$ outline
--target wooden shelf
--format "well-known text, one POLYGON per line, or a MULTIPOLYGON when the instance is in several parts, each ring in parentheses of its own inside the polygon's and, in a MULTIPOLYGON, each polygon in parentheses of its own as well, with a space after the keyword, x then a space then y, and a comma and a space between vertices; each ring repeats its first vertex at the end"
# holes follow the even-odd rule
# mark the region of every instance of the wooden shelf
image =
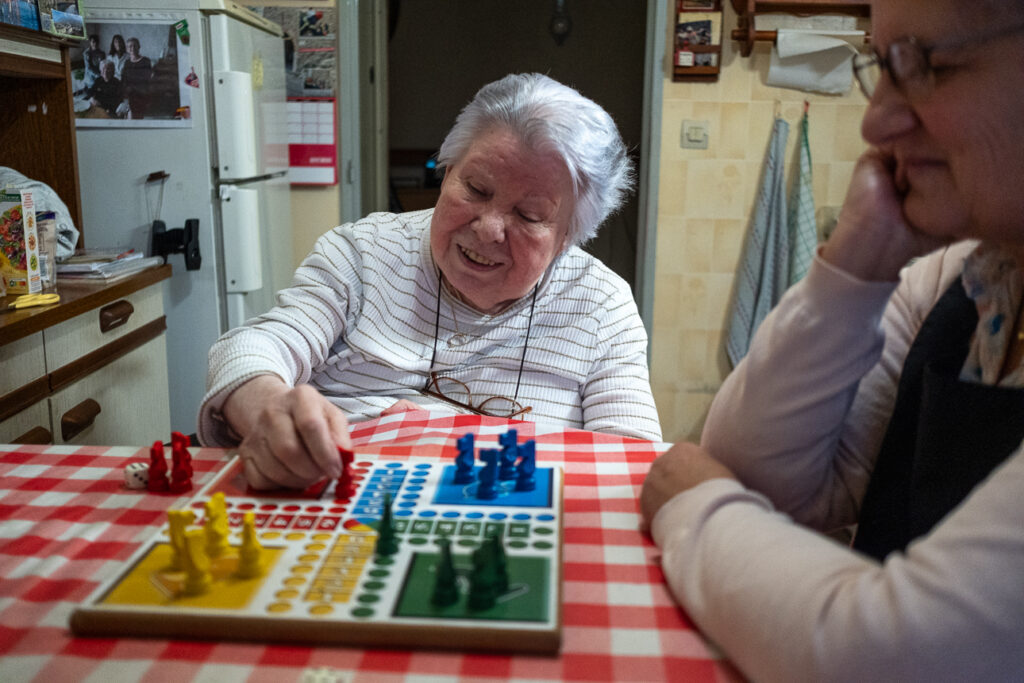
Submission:
POLYGON ((760 13, 789 13, 801 15, 811 15, 829 13, 838 13, 861 17, 870 17, 870 0, 787 0, 783 1, 763 0, 731 0, 738 17, 738 27, 730 32, 732 40, 740 43, 740 54, 745 57, 751 54, 754 42, 763 41, 775 42, 777 35, 775 31, 755 31, 755 16, 760 13))

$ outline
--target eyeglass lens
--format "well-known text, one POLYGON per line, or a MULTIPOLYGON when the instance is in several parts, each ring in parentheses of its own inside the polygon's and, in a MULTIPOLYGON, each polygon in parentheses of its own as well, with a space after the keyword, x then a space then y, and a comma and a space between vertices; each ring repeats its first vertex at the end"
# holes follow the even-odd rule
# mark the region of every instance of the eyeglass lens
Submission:
POLYGON ((876 54, 860 55, 854 61, 855 72, 860 86, 866 96, 872 97, 882 76, 883 67, 888 70, 894 84, 907 96, 918 97, 925 95, 930 90, 932 82, 932 72, 926 51, 912 39, 902 39, 891 44, 885 57, 881 57, 876 54))
POLYGON ((467 385, 458 380, 440 376, 433 376, 432 388, 446 398, 478 412, 497 417, 510 417, 524 410, 515 400, 499 396, 487 397, 478 403, 474 403, 473 397, 467 385))

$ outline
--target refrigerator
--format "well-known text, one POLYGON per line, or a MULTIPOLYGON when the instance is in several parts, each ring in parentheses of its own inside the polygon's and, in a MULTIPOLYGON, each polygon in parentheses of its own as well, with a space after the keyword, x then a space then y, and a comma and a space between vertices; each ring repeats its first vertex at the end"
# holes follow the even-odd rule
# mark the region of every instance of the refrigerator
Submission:
POLYGON ((172 429, 188 434, 195 431, 197 411, 205 388, 208 349, 223 332, 272 307, 274 293, 288 285, 293 269, 289 202, 285 49, 281 27, 229 0, 171 0, 154 3, 143 0, 92 0, 84 13, 89 34, 99 33, 101 48, 113 53, 114 34, 126 39, 141 34, 141 53, 150 49, 153 80, 160 64, 172 64, 170 81, 179 83, 168 91, 177 106, 174 120, 140 117, 79 122, 76 131, 85 246, 90 247, 130 247, 150 254, 154 221, 162 221, 169 230, 198 224, 199 268, 187 270, 183 254, 168 255, 174 274, 164 287, 172 429))
POLYGON ((198 269, 187 270, 183 254, 168 255, 174 273, 164 289, 172 429, 188 434, 196 431, 196 418, 206 385, 207 353, 220 334, 271 307, 274 293, 289 285, 294 265, 291 252, 291 209, 289 200, 285 44, 281 28, 242 6, 223 0, 171 0, 155 3, 142 0, 92 0, 84 13, 89 33, 99 33, 101 48, 107 49, 117 30, 124 40, 135 34, 149 37, 171 35, 169 40, 142 40, 141 53, 151 48, 155 79, 159 63, 177 62, 176 79, 182 84, 176 121, 136 119, 78 123, 77 138, 85 247, 126 247, 151 253, 154 220, 162 220, 169 231, 196 220, 201 261, 198 269))

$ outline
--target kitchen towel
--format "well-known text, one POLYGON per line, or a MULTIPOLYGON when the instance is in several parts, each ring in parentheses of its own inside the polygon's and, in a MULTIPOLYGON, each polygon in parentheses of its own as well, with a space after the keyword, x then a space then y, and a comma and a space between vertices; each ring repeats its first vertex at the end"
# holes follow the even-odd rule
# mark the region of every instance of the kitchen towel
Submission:
POLYGON ((787 288, 789 273, 789 258, 787 218, 784 176, 784 157, 789 125, 784 119, 776 117, 763 169, 760 188, 740 264, 729 323, 726 350, 734 367, 746 354, 756 329, 787 288))
POLYGON ((789 209, 788 230, 790 251, 788 284, 791 286, 804 277, 808 270, 817 246, 817 227, 815 217, 815 207, 812 188, 812 168, 808 134, 809 123, 808 116, 808 107, 805 102, 804 114, 799 125, 799 138, 797 142, 797 167, 788 205, 789 209))
POLYGON ((841 94, 849 91, 852 83, 852 58, 863 44, 864 31, 839 31, 819 32, 797 29, 778 29, 776 45, 772 50, 766 83, 770 86, 834 94, 841 94))

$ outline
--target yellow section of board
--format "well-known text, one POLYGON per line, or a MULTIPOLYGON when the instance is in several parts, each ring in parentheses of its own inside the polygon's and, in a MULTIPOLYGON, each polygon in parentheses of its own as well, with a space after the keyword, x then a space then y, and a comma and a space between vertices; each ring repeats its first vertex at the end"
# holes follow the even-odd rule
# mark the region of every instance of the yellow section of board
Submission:
MULTIPOLYGON (((232 546, 223 556, 211 560, 210 570, 212 583, 208 591, 199 595, 191 596, 184 595, 183 591, 186 578, 185 572, 173 569, 171 565, 173 553, 171 546, 166 543, 157 543, 102 600, 103 604, 119 605, 239 609, 247 606, 260 588, 265 577, 242 579, 234 575, 238 564, 238 549, 232 546)), ((262 557, 267 573, 274 566, 284 551, 279 548, 263 548, 262 557)))

